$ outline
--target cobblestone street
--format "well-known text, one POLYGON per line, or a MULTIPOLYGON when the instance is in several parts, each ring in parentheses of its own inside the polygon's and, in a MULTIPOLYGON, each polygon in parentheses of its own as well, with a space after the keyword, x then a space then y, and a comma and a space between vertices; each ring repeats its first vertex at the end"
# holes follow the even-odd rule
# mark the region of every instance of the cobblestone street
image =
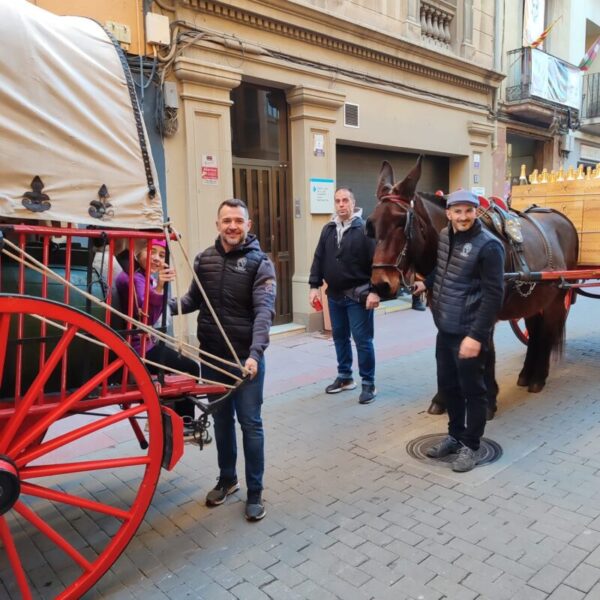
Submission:
POLYGON ((299 335, 275 340, 268 353, 268 385, 264 413, 267 432, 266 520, 254 526, 243 521, 243 492, 217 509, 207 509, 202 502, 217 473, 214 446, 200 453, 191 447, 174 473, 164 473, 147 520, 115 568, 88 598, 253 598, 434 599, 600 599, 600 507, 598 503, 600 480, 600 414, 597 390, 600 338, 599 305, 580 297, 569 318, 564 361, 553 368, 546 390, 533 396, 514 383, 525 352, 506 324, 498 326, 497 345, 501 392, 498 415, 486 430, 486 436, 500 443, 505 453, 498 461, 467 474, 456 475, 447 467, 420 463, 405 454, 406 442, 420 435, 445 431, 446 419, 424 413, 435 390, 433 344, 435 334, 430 314, 407 310, 377 317, 378 398, 371 406, 358 405, 355 391, 332 396, 323 394, 324 383, 334 375, 333 343, 321 335, 299 335))
MULTIPOLYGON (((377 316, 378 392, 377 401, 367 407, 357 404, 358 390, 329 396, 322 391, 335 372, 333 342, 319 333, 276 338, 268 352, 267 391, 264 409, 267 445, 266 500, 267 518, 253 525, 243 520, 244 487, 221 507, 208 509, 203 501, 217 474, 214 443, 202 452, 191 446, 174 472, 163 472, 147 519, 118 562, 85 598, 118 600, 130 598, 157 599, 339 599, 569 600, 600 598, 599 410, 597 386, 600 357, 600 304, 580 298, 570 313, 564 361, 553 366, 546 390, 534 396, 515 385, 525 350, 505 323, 497 330, 498 378, 501 388, 499 411, 485 435, 503 446, 500 460, 465 474, 454 474, 448 466, 417 461, 406 454, 406 443, 420 435, 445 432, 446 416, 427 416, 426 409, 435 390, 434 331, 430 314, 405 310, 377 316)), ((104 472, 99 481, 116 494, 124 483, 104 472)))

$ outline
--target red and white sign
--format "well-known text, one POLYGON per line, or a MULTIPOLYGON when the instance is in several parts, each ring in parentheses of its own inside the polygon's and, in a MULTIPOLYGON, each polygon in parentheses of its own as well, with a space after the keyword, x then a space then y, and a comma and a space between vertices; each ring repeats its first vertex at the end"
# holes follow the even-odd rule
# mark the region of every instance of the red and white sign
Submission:
POLYGON ((219 171, 217 159, 215 155, 202 155, 201 176, 202 183, 208 185, 217 185, 219 182, 219 171))

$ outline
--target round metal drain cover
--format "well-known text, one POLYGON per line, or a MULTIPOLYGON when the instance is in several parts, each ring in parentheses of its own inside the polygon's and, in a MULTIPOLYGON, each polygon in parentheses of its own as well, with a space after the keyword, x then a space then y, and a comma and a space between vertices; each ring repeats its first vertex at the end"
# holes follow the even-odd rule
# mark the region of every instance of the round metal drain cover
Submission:
MULTIPOLYGON (((429 458, 426 454, 427 450, 441 441, 448 434, 428 434, 417 438, 409 442, 406 447, 407 453, 413 458, 430 462, 443 462, 450 463, 456 458, 456 454, 451 454, 445 457, 438 459, 429 458)), ((480 447, 477 454, 478 465, 493 463, 502 456, 502 447, 496 442, 485 437, 481 439, 480 447)))

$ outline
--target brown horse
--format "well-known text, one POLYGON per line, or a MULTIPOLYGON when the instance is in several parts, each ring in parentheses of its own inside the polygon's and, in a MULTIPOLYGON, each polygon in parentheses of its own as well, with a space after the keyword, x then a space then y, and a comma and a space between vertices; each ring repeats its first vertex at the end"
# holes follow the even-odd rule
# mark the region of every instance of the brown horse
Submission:
MULTIPOLYGON (((377 189, 378 202, 367 223, 368 233, 377 240, 372 273, 372 282, 381 297, 395 297, 401 283, 410 281, 413 273, 427 276, 436 266, 438 233, 448 222, 445 212, 445 200, 435 195, 415 192, 421 173, 421 156, 416 165, 403 181, 394 184, 391 165, 384 160, 379 177, 377 189)), ((563 344, 567 312, 565 298, 569 292, 554 282, 533 284, 507 281, 503 305, 498 318, 502 320, 525 319, 529 338, 525 362, 518 378, 518 385, 528 387, 529 392, 538 392, 543 389, 549 372, 550 358, 553 352, 560 353, 563 344)), ((578 235, 571 221, 560 213, 553 211, 535 211, 519 214, 523 238, 522 249, 526 264, 533 271, 566 270, 576 268, 578 253, 578 235)), ((505 239, 504 243, 507 259, 505 270, 511 272, 522 270, 522 263, 514 264, 513 253, 505 239)), ((491 364, 488 381, 494 396, 488 399, 494 411, 497 392, 491 364)), ((440 412, 436 407, 432 406, 429 412, 440 412)))

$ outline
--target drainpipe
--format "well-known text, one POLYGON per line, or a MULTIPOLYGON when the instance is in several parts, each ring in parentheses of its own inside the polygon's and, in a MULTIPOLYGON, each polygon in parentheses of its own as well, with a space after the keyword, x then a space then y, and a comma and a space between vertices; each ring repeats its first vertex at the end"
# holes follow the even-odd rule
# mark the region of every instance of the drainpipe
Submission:
MULTIPOLYGON (((505 0, 495 0, 494 15, 494 44, 493 67, 494 71, 501 72, 502 68, 502 59, 504 36, 503 20, 504 16, 504 4, 505 0)), ((495 125, 494 132, 492 139, 492 151, 494 152, 497 148, 497 116, 499 88, 494 88, 492 99, 492 112, 495 120, 494 125, 495 125)))

